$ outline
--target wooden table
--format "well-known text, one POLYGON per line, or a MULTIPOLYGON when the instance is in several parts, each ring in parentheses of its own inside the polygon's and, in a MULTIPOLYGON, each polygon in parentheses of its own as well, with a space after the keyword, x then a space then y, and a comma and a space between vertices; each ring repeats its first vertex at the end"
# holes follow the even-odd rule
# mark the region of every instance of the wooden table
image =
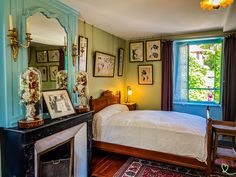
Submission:
POLYGON ((236 122, 222 121, 217 121, 213 120, 212 123, 213 132, 214 136, 215 136, 214 141, 213 162, 213 168, 214 166, 215 160, 218 158, 220 158, 228 160, 232 160, 232 161, 236 160, 236 153, 234 147, 230 147, 222 145, 219 145, 219 136, 227 136, 232 137, 232 143, 234 143, 236 135, 236 122))

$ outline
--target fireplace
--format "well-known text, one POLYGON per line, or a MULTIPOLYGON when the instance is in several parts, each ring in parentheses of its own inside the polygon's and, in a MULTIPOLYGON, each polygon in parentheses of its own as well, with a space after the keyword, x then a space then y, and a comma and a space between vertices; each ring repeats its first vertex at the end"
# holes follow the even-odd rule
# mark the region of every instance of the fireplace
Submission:
POLYGON ((3 152, 2 150, 3 158, 3 177, 39 177, 48 167, 59 164, 69 171, 69 176, 73 176, 77 177, 84 176, 89 176, 91 173, 91 156, 92 134, 91 132, 92 128, 92 112, 74 115, 66 118, 45 120, 45 125, 37 128, 21 130, 16 127, 14 128, 8 128, 4 129, 3 152))

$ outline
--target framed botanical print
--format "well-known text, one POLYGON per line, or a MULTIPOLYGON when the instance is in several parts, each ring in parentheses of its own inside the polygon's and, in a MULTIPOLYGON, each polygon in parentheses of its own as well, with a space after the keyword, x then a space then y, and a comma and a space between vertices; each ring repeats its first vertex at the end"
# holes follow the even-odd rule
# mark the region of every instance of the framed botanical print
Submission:
POLYGON ((47 50, 46 52, 46 50, 44 51, 36 51, 36 61, 39 63, 44 63, 48 62, 47 50))
POLYGON ((123 72, 124 62, 124 49, 123 48, 119 48, 118 53, 118 76, 123 76, 123 72))
POLYGON ((79 49, 78 54, 79 71, 83 71, 87 72, 87 66, 88 50, 88 38, 81 36, 79 36, 79 43, 78 41, 79 47, 78 45, 79 49))
POLYGON ((153 83, 153 65, 138 65, 138 84, 143 85, 152 85, 153 83))
POLYGON ((157 61, 161 60, 160 45, 161 45, 160 40, 154 40, 150 41, 146 41, 146 61, 157 61))
POLYGON ((45 82, 49 79, 46 78, 48 78, 47 71, 47 66, 39 66, 37 67, 38 69, 41 73, 42 81, 45 82))
POLYGON ((58 66, 56 65, 51 65, 53 66, 49 66, 49 72, 50 80, 52 81, 56 81, 56 76, 58 72, 58 66))
POLYGON ((48 53, 48 58, 49 62, 59 62, 60 58, 60 54, 59 50, 49 50, 48 53))
POLYGON ((97 77, 114 77, 115 63, 115 56, 108 54, 96 51, 95 54, 94 71, 94 76, 97 77))
POLYGON ((129 44, 129 48, 130 62, 140 62, 144 61, 144 51, 143 42, 130 42, 129 44))
POLYGON ((52 119, 67 116, 73 114, 75 114, 75 111, 72 104, 68 94, 67 90, 57 90, 53 91, 49 91, 43 92, 43 97, 47 106, 49 113, 52 119))

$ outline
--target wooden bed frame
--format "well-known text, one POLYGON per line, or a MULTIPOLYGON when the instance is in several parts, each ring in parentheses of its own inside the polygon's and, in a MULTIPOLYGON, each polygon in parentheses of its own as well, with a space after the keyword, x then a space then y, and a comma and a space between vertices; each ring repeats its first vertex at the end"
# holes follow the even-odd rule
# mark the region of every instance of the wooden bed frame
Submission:
MULTIPOLYGON (((203 162, 201 162, 194 158, 187 157, 170 154, 154 151, 141 149, 132 147, 115 144, 97 141, 93 141, 93 146, 101 150, 127 155, 131 156, 136 157, 152 160, 168 163, 181 166, 192 168, 205 171, 209 177, 210 173, 211 175, 211 150, 212 128, 212 122, 210 118, 206 118, 207 126, 207 164, 203 162)), ((111 93, 113 92, 108 90, 103 92, 100 98, 94 99, 91 96, 89 101, 91 110, 93 110, 94 114, 104 108, 108 106, 113 104, 120 103, 120 91, 118 94, 114 95, 111 93)))

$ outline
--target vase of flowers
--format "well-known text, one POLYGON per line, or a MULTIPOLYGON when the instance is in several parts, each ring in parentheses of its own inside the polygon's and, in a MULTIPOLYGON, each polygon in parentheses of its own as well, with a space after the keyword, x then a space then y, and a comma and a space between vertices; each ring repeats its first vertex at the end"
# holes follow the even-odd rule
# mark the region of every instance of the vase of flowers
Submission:
POLYGON ((20 76, 19 91, 20 99, 20 103, 25 105, 26 111, 25 115, 26 119, 26 121, 34 121, 37 113, 37 111, 35 107, 35 104, 39 103, 41 96, 41 74, 39 70, 33 67, 30 67, 23 72, 22 72, 20 76))
POLYGON ((59 89, 67 89, 67 85, 68 81, 67 72, 66 70, 62 70, 58 72, 56 76, 56 88, 59 89))
POLYGON ((78 93, 78 102, 79 108, 88 108, 88 74, 86 72, 83 71, 79 72, 76 76, 75 80, 75 84, 73 90, 77 95, 78 93))

